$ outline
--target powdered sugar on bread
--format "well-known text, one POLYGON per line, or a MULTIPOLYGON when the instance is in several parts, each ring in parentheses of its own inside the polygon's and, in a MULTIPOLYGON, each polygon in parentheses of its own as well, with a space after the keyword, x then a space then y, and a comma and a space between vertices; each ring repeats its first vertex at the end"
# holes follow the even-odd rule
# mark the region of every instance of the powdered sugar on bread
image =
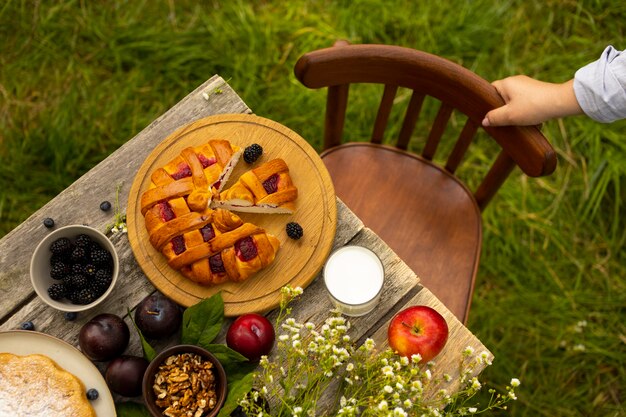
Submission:
POLYGON ((57 417, 91 417, 96 415, 86 395, 85 388, 80 380, 72 374, 59 367, 53 360, 44 355, 36 354, 21 356, 8 353, 0 353, 0 416, 9 416, 32 417, 36 416, 57 417))

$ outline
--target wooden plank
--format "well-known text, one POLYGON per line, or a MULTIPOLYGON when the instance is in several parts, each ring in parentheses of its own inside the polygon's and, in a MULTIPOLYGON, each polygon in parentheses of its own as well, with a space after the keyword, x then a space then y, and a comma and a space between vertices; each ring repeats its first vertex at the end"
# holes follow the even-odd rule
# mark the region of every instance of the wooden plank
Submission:
POLYGON ((120 206, 124 208, 132 180, 142 162, 157 144, 177 128, 193 120, 214 114, 229 113, 251 113, 250 109, 224 81, 220 76, 214 76, 153 122, 133 138, 71 185, 65 190, 0 240, 0 323, 4 320, 6 315, 35 296, 30 282, 29 273, 30 258, 37 244, 48 232, 42 224, 44 218, 51 217, 55 219, 57 227, 72 224, 86 224, 101 230, 113 220, 112 212, 99 211, 99 203, 104 200, 115 201, 116 186, 120 183, 120 206), (203 93, 211 94, 208 101, 203 97, 203 93), (216 94, 215 89, 220 89, 222 93, 216 94))

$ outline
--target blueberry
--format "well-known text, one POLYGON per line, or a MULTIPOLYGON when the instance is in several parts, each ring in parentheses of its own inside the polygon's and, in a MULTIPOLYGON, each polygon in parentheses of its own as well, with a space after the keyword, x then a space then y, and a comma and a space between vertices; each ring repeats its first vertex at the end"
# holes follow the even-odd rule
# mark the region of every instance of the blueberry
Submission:
POLYGON ((78 314, 75 312, 67 312, 64 314, 64 318, 69 321, 73 321, 77 318, 78 314))
POLYGON ((86 392, 86 395, 87 399, 91 400, 95 400, 99 397, 99 393, 96 389, 92 388, 86 392))
POLYGON ((50 228, 54 227, 54 220, 51 218, 45 218, 43 221, 43 223, 46 228, 50 228))
POLYGON ((34 325, 32 321, 28 321, 21 324, 21 329, 24 330, 34 330, 34 325))
POLYGON ((103 211, 107 211, 111 209, 111 203, 108 201, 103 201, 100 205, 100 209, 103 211))

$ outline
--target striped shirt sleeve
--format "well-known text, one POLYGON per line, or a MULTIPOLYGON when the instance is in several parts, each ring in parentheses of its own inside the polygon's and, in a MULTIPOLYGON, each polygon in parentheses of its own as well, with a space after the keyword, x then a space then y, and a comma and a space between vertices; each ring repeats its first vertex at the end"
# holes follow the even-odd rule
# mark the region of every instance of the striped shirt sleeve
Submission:
POLYGON ((575 73, 574 82, 574 92, 581 107, 587 116, 599 122, 607 123, 626 118, 626 51, 618 51, 609 45, 603 52, 600 59, 581 68, 575 73))

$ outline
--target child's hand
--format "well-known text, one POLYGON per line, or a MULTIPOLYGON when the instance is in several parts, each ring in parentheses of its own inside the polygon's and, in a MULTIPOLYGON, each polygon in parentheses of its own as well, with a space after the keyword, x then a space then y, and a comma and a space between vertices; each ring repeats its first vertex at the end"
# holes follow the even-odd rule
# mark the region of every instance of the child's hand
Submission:
POLYGON ((491 83, 502 97, 506 104, 487 113, 482 123, 485 126, 528 125, 536 125, 553 118, 578 114, 583 114, 574 93, 572 80, 562 84, 556 84, 539 81, 523 75, 518 75, 495 81, 491 83))

